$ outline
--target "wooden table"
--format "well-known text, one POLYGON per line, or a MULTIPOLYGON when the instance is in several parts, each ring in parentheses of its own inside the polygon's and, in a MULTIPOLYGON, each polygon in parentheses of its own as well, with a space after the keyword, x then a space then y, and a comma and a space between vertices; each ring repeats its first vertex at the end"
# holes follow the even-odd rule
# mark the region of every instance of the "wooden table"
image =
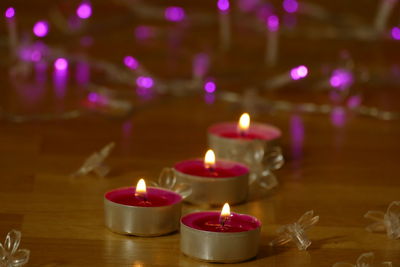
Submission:
MULTIPOLYGON (((161 98, 153 105, 139 110, 127 119, 114 120, 88 114, 77 119, 40 122, 14 123, 3 120, 0 124, 0 233, 1 240, 11 228, 23 231, 21 247, 31 250, 30 266, 213 266, 189 258, 181 254, 179 248, 179 233, 153 238, 128 237, 112 233, 103 224, 103 193, 110 189, 135 184, 139 177, 156 179, 161 169, 183 159, 202 156, 207 148, 206 127, 215 122, 237 119, 242 111, 218 100, 213 104, 205 104, 202 95, 177 98, 161 98), (116 147, 107 162, 113 169, 108 177, 100 178, 93 175, 76 178, 69 177, 89 155, 111 141, 116 142, 116 147)), ((400 240, 389 240, 384 233, 369 233, 364 229, 370 222, 362 217, 369 210, 385 210, 390 202, 400 199, 400 180, 398 174, 400 143, 400 121, 384 121, 347 114, 343 123, 333 121, 330 115, 307 114, 294 112, 255 113, 252 120, 274 124, 284 131, 281 143, 286 161, 284 167, 276 172, 280 183, 279 187, 266 197, 232 207, 232 211, 254 215, 263 222, 260 252, 255 259, 234 266, 330 266, 338 261, 355 262, 359 254, 371 251, 375 253, 377 261, 392 261, 395 267, 400 264, 400 240), (292 245, 272 249, 269 244, 279 226, 293 222, 307 210, 314 210, 321 220, 308 234, 313 243, 307 251, 299 251, 292 245)), ((135 43, 131 35, 134 24, 117 27, 103 35, 96 31, 94 48, 85 51, 94 57, 101 57, 118 63, 126 53, 137 54, 147 67, 162 78, 190 76, 190 60, 181 60, 209 41, 212 45, 217 40, 199 40, 199 44, 186 50, 163 49, 167 38, 146 45, 135 43)), ((366 44, 371 50, 350 41, 335 42, 297 39, 303 53, 300 59, 283 57, 283 66, 306 62, 313 64, 335 58, 339 49, 346 47, 359 59, 372 65, 395 61, 399 55, 390 53, 399 49, 392 43, 366 44)), ((225 66, 220 62, 215 62, 214 75, 221 78, 221 88, 241 91, 249 73, 263 65, 257 54, 263 46, 257 44, 258 50, 245 50, 250 59, 246 61, 237 56, 238 46, 222 60, 231 64, 225 66), (230 61, 229 54, 236 58, 230 61)), ((75 91, 79 89, 74 85, 69 86, 66 97, 56 101, 50 89, 33 106, 25 107, 6 78, 4 65, 0 81, 2 104, 8 111, 25 110, 33 112, 44 107, 54 110, 77 106, 75 91)), ((398 88, 391 86, 365 86, 364 101, 384 109, 398 109, 398 88)), ((302 87, 264 94, 272 99, 290 99, 294 101, 310 101, 323 102, 327 94, 313 92, 302 87)), ((33 12, 29 12, 29 7, 20 2, 20 12, 26 15, 20 21, 25 26, 45 13, 42 9, 51 1, 40 1, 33 12)), ((60 45, 65 41, 70 48, 78 44, 63 35, 54 34, 49 37, 50 42, 60 45)), ((99 0, 97 11, 105 19, 109 7, 116 14, 122 10, 99 0)), ((199 28, 194 37, 189 34, 189 44, 203 33, 216 34, 214 27, 199 28)), ((282 54, 299 49, 285 43, 282 54)), ((185 204, 183 213, 202 208, 185 204)), ((254 79, 265 79, 265 70, 255 74, 254 79)), ((236 37, 238 42, 248 47, 251 43, 236 37)), ((0 55, 5 56, 5 48, 0 55)))

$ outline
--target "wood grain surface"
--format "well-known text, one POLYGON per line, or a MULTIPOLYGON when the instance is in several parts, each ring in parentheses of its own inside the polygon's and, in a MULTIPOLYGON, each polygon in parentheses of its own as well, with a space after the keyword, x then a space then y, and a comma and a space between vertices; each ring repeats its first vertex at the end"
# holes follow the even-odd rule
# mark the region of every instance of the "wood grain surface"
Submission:
MULTIPOLYGON (((103 217, 103 193, 113 188, 135 184, 139 178, 156 179, 162 169, 184 159, 202 156, 207 148, 206 129, 212 122, 235 121, 244 110, 217 100, 211 104, 205 102, 203 94, 183 97, 156 97, 152 100, 134 100, 142 106, 129 117, 114 119, 92 114, 86 114, 76 119, 15 123, 5 120, 0 121, 0 241, 12 229, 22 230, 22 241, 20 247, 31 250, 30 266, 212 266, 216 265, 196 261, 181 254, 179 248, 179 233, 153 238, 132 237, 115 234, 105 228, 103 217), (68 176, 82 164, 85 158, 111 141, 116 143, 115 149, 106 161, 113 170, 105 179, 92 175, 75 178, 68 176)), ((280 183, 278 188, 266 196, 255 198, 244 204, 232 207, 232 211, 254 215, 263 222, 260 252, 257 258, 231 266, 330 266, 339 261, 354 263, 361 253, 373 251, 377 261, 392 261, 395 266, 400 265, 400 240, 389 240, 384 233, 369 233, 364 229, 370 222, 362 217, 369 210, 386 210, 390 202, 400 199, 399 159, 400 145, 400 121, 385 121, 355 115, 348 111, 338 116, 302 113, 294 111, 261 112, 252 114, 253 121, 270 123, 282 129, 283 135, 281 142, 286 162, 282 169, 276 172, 280 183), (300 251, 292 244, 272 249, 268 244, 276 235, 275 231, 281 225, 293 222, 307 210, 314 210, 321 220, 308 234, 313 243, 307 251, 300 251)), ((110 1, 94 1, 93 25, 100 23, 104 28, 93 26, 85 34, 93 37, 94 43, 90 48, 80 46, 79 40, 84 34, 73 37, 54 31, 45 40, 56 46, 66 46, 69 52, 86 53, 95 58, 103 58, 120 64, 124 55, 133 54, 155 75, 165 80, 190 77, 192 55, 206 50, 213 56, 211 74, 216 77, 219 88, 241 92, 248 84, 257 83, 296 64, 309 64, 311 70, 317 70, 322 63, 337 62, 339 53, 343 48, 349 50, 356 62, 368 67, 385 71, 399 60, 398 42, 362 42, 347 40, 311 40, 300 37, 282 37, 279 66, 272 70, 263 68, 264 38, 257 33, 246 31, 238 21, 235 25, 234 44, 230 52, 224 55, 218 54, 217 24, 212 23, 203 27, 180 26, 163 22, 145 22, 129 15, 127 9, 110 1), (146 23, 164 29, 164 34, 145 43, 136 42, 133 36, 133 28, 146 23), (179 44, 173 43, 171 32, 180 35, 179 44)), ((59 112, 79 107, 79 97, 85 89, 71 82, 62 98, 57 98, 53 91, 50 69, 44 91, 38 99, 16 90, 8 75, 8 66, 2 63, 0 78, 0 103, 3 110, 20 114, 34 114, 38 112, 59 112)), ((392 85, 368 84, 355 85, 356 89, 362 91, 363 103, 385 109, 399 111, 399 88, 392 85)), ((314 91, 306 81, 272 92, 267 92, 262 96, 272 99, 286 99, 296 102, 308 101, 322 103, 329 101, 328 93, 314 91)), ((47 16, 51 5, 67 2, 39 1, 14 1, 18 9, 20 27, 30 30, 33 22, 47 16)), ((357 5, 365 1, 358 0, 351 3, 341 0, 326 5, 334 11, 358 12, 366 22, 373 17, 376 1, 366 1, 370 11, 357 9, 357 5)), ((191 9, 213 12, 213 0, 202 4, 175 2, 191 9)), ((184 213, 205 208, 184 204, 184 213)), ((91 78, 98 83, 106 83, 101 75, 94 73, 91 78)), ((5 58, 9 52, 2 42, 0 55, 5 58)), ((1 2, 1 10, 13 1, 1 2)), ((6 35, 2 26, 1 37, 6 35)), ((318 22, 304 21, 311 25, 318 22)), ((154 1, 163 6, 162 1, 154 1)))

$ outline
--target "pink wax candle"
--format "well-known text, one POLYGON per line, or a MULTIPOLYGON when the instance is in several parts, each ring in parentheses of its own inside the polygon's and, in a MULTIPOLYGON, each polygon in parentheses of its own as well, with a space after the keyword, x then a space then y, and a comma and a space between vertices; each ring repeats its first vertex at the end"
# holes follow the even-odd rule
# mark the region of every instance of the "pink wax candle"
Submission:
POLYGON ((182 197, 177 193, 164 189, 151 187, 147 188, 143 179, 141 179, 136 187, 128 187, 115 189, 104 194, 105 223, 107 227, 114 232, 125 234, 141 236, 156 236, 170 233, 177 230, 179 226, 179 220, 181 213, 181 207, 182 197))
POLYGON ((263 155, 267 156, 270 151, 278 145, 278 141, 281 136, 281 130, 271 125, 260 123, 250 123, 250 116, 245 112, 240 118, 239 123, 229 122, 224 122, 215 124, 209 127, 208 132, 208 141, 209 145, 215 152, 219 158, 237 161, 245 164, 250 167, 254 165, 254 158, 256 157, 256 153, 261 154, 257 150, 263 149, 263 155))
POLYGON ((261 223, 257 218, 243 214, 231 213, 227 202, 221 212, 215 211, 208 211, 191 213, 181 218, 181 249, 184 254, 201 260, 213 262, 239 262, 256 256, 258 251, 261 223))
POLYGON ((281 137, 281 131, 277 128, 273 126, 265 124, 257 123, 252 123, 250 126, 250 119, 249 114, 245 113, 240 117, 239 123, 229 122, 220 123, 212 125, 208 130, 209 134, 217 136, 221 138, 232 139, 239 139, 243 141, 248 140, 260 140, 269 141, 277 139, 281 137))
POLYGON ((223 160, 215 160, 215 156, 212 150, 209 150, 206 154, 204 161, 201 159, 195 159, 182 161, 175 164, 173 169, 178 182, 183 183, 190 184, 193 192, 184 200, 196 204, 208 204, 213 205, 218 204, 222 204, 226 202, 234 203, 238 203, 242 202, 246 199, 248 191, 248 180, 249 170, 245 165, 235 162, 223 160))

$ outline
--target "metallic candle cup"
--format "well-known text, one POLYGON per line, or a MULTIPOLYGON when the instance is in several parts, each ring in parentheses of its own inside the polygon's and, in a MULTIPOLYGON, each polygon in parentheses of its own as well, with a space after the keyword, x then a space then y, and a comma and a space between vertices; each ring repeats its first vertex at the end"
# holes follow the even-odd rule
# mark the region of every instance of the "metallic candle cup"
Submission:
POLYGON ((135 196, 135 187, 118 188, 108 192, 104 195, 104 201, 105 223, 110 230, 116 233, 139 236, 159 236, 179 230, 179 222, 181 214, 182 198, 179 194, 165 189, 150 187, 147 188, 147 198, 149 202, 148 206, 141 206, 137 205, 137 200, 135 196))
POLYGON ((244 135, 240 135, 237 124, 233 122, 228 122, 226 123, 220 123, 210 126, 208 130, 208 143, 210 148, 214 150, 217 157, 225 159, 237 161, 246 164, 251 164, 253 160, 253 155, 249 154, 252 145, 258 142, 264 147, 265 155, 275 147, 278 145, 278 141, 281 136, 281 131, 277 128, 270 125, 258 123, 252 123, 250 127, 244 135))
POLYGON ((203 160, 199 159, 192 160, 188 160, 177 163, 173 168, 178 183, 186 183, 190 185, 192 189, 192 193, 184 200, 190 203, 197 204, 219 205, 228 202, 232 204, 237 204, 245 201, 248 195, 249 177, 249 169, 244 165, 236 162, 221 160, 216 161, 214 174, 205 168, 203 160))
POLYGON ((197 212, 186 215, 181 219, 181 249, 182 253, 190 257, 204 261, 222 263, 231 263, 244 261, 252 258, 256 256, 258 252, 261 227, 261 222, 256 218, 248 215, 232 213, 230 219, 233 226, 231 230, 228 222, 225 227, 217 226, 220 214, 218 211, 208 211, 206 212, 197 212), (220 229, 226 228, 225 232, 217 229, 220 227, 220 229))

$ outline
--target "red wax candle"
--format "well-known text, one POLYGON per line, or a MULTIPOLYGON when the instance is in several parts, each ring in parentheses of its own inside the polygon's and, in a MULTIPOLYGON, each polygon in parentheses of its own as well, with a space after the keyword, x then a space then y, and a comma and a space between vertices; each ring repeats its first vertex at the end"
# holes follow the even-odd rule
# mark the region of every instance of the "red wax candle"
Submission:
POLYGON ((192 160, 188 160, 176 163, 173 169, 177 178, 177 182, 191 185, 192 189, 192 193, 184 200, 194 204, 203 204, 218 205, 227 202, 235 204, 245 201, 248 196, 249 170, 245 165, 235 162, 222 160, 218 160, 210 164, 205 163, 202 159, 196 159, 192 160))
POLYGON ((182 197, 178 194, 165 190, 159 188, 149 187, 147 189, 147 195, 146 200, 139 198, 135 197, 136 187, 127 187, 125 188, 121 188, 110 191, 105 194, 105 198, 115 203, 123 205, 142 207, 158 207, 172 205, 181 201, 182 197))
POLYGON ((238 262, 250 259, 256 256, 258 252, 261 227, 261 222, 256 218, 248 215, 232 213, 223 226, 220 223, 220 212, 214 211, 206 211, 204 212, 197 212, 186 215, 181 218, 181 250, 185 255, 205 261, 225 263, 238 262))
POLYGON ((105 193, 104 198, 104 207, 105 223, 108 228, 114 232, 124 234, 142 236, 157 236, 170 233, 179 229, 179 220, 181 216, 181 211, 182 197, 178 194, 174 192, 160 188, 148 187, 144 189, 145 191, 138 196, 134 196, 137 192, 136 187, 128 187, 124 188, 119 188, 105 193))
POLYGON ((195 159, 191 160, 187 160, 175 164, 174 169, 182 173, 194 176, 210 178, 228 178, 241 176, 249 174, 249 169, 245 166, 241 164, 235 162, 227 161, 220 160, 216 161, 215 166, 211 168, 207 168, 203 160, 201 159, 195 159))
POLYGON ((204 231, 219 232, 243 232, 253 230, 261 227, 261 222, 254 217, 247 215, 243 214, 231 213, 228 221, 221 227, 220 220, 220 212, 214 211, 208 211, 206 212, 198 212, 187 215, 182 218, 182 223, 189 227, 200 230, 204 231))
POLYGON ((252 123, 249 128, 243 133, 238 130, 238 124, 234 122, 226 122, 224 123, 220 123, 210 126, 208 130, 209 134, 218 136, 222 138, 234 139, 249 140, 263 140, 268 141, 277 139, 281 137, 281 131, 277 128, 273 126, 265 124, 257 123, 252 123))

